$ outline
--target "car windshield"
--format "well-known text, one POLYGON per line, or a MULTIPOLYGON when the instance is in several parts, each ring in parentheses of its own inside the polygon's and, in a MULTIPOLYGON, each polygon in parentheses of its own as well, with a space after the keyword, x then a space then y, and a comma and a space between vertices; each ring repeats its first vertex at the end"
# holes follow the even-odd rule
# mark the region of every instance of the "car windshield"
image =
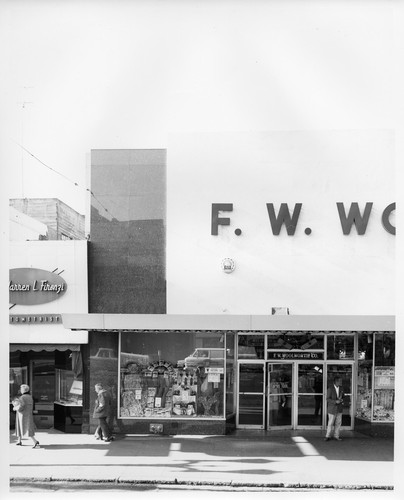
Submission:
POLYGON ((223 350, 221 349, 216 349, 218 350, 212 349, 196 349, 192 355, 190 356, 194 357, 219 358, 223 358, 223 350))
POLYGON ((194 352, 193 356, 196 357, 207 357, 209 356, 209 352, 206 350, 198 350, 198 349, 194 352))

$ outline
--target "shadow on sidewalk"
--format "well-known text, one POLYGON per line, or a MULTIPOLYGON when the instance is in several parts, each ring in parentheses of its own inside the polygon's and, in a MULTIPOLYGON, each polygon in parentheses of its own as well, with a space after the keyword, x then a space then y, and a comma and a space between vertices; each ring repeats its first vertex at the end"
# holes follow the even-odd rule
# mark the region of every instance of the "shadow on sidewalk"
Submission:
POLYGON ((247 436, 209 436, 196 438, 176 436, 119 436, 111 443, 96 442, 96 443, 81 442, 64 443, 56 442, 52 444, 41 443, 41 449, 54 452, 58 451, 63 452, 77 450, 78 454, 87 450, 102 451, 105 457, 170 457, 173 461, 193 459, 193 455, 198 454, 203 461, 209 457, 222 457, 233 461, 239 459, 244 462, 266 463, 281 458, 295 458, 313 456, 319 456, 329 460, 366 461, 364 462, 381 461, 390 462, 394 460, 394 443, 392 439, 373 438, 357 435, 344 437, 342 443, 334 440, 326 442, 321 434, 312 435, 308 434, 290 435, 247 436))

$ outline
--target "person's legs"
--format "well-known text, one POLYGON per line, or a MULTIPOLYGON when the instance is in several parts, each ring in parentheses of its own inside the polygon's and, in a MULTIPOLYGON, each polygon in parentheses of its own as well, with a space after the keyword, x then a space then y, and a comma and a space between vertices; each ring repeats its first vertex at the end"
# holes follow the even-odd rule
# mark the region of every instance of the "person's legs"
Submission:
POLYGON ((330 438, 331 437, 332 431, 336 417, 336 416, 332 414, 328 414, 328 423, 327 427, 326 438, 330 438))
POLYGON ((97 439, 102 439, 102 433, 100 425, 98 425, 95 431, 94 436, 97 439))
POLYGON ((22 445, 22 438, 21 433, 17 432, 16 434, 17 438, 17 445, 22 445))
POLYGON ((106 421, 111 434, 113 433, 114 427, 114 416, 115 415, 111 414, 107 417, 106 421))
POLYGON ((339 435, 342 422, 342 413, 338 413, 336 416, 335 420, 334 437, 337 439, 339 439, 339 435))
POLYGON ((19 413, 17 411, 16 413, 15 430, 15 434, 17 438, 17 445, 22 445, 22 428, 21 417, 19 413))
POLYGON ((110 439, 111 435, 111 433, 106 421, 106 417, 101 417, 103 418, 99 418, 99 425, 101 429, 104 439, 110 439))
POLYGON ((314 413, 315 417, 318 417, 321 409, 322 401, 322 396, 315 396, 315 411, 314 413))
POLYGON ((39 441, 37 441, 37 440, 34 436, 30 436, 31 440, 32 440, 34 445, 33 447, 35 448, 39 446, 39 441))

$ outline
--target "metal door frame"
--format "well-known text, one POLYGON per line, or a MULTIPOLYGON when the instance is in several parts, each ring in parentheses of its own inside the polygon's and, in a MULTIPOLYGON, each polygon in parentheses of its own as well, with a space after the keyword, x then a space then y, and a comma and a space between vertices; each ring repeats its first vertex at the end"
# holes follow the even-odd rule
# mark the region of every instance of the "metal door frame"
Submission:
MULTIPOLYGON (((354 430, 355 412, 354 406, 356 399, 356 389, 357 385, 356 376, 356 365, 355 360, 349 359, 345 360, 343 359, 341 360, 329 360, 326 365, 326 385, 324 397, 326 401, 326 395, 328 384, 328 365, 346 365, 351 366, 352 370, 351 375, 351 389, 350 398, 351 402, 350 409, 350 422, 351 422, 350 426, 341 426, 341 429, 348 430, 354 430)), ((325 427, 328 425, 326 420, 325 427)))
MULTIPOLYGON (((327 422, 327 413, 325 412, 326 406, 327 378, 327 362, 324 360, 295 360, 296 365, 295 374, 295 384, 296 389, 294 394, 295 398, 294 406, 295 410, 294 416, 295 416, 294 426, 293 429, 298 429, 317 430, 326 428, 327 422), (298 422, 298 414, 299 416, 298 407, 299 389, 298 385, 299 373, 299 365, 321 365, 323 370, 323 379, 322 402, 322 412, 321 423, 318 425, 299 425, 298 422)), ((303 395, 307 393, 302 393, 303 395)))
POLYGON ((237 360, 237 393, 236 416, 236 428, 243 429, 265 429, 266 417, 266 387, 267 383, 266 378, 266 360, 237 360), (239 423, 239 400, 241 394, 246 395, 262 394, 262 408, 263 412, 262 425, 253 425, 255 424, 248 425, 239 423), (239 386, 240 382, 240 365, 258 365, 262 367, 263 373, 263 389, 262 393, 256 392, 240 392, 239 386))
POLYGON ((277 429, 287 429, 294 430, 294 421, 296 417, 296 410, 295 412, 296 404, 295 400, 296 398, 296 389, 295 391, 296 383, 295 379, 296 367, 296 361, 292 360, 275 360, 277 361, 270 360, 266 360, 266 388, 265 392, 266 404, 266 429, 270 430, 277 429), (291 424, 284 426, 270 426, 269 422, 270 412, 269 384, 269 377, 267 376, 268 370, 268 365, 284 365, 286 364, 291 365, 292 371, 292 378, 291 407, 291 424))

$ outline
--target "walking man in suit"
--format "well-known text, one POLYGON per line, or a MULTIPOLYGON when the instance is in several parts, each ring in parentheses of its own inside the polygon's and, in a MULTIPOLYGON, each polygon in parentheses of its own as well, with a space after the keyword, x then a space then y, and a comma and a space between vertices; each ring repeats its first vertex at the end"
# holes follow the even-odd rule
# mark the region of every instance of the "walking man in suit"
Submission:
POLYGON ((97 397, 95 402, 95 406, 93 414, 93 418, 98 418, 98 426, 96 432, 101 440, 103 436, 105 442, 109 442, 113 440, 112 432, 107 423, 107 419, 110 415, 111 398, 109 394, 103 387, 101 383, 97 383, 95 386, 95 390, 97 394, 97 397))
POLYGON ((342 380, 340 376, 335 376, 333 385, 330 386, 327 391, 327 401, 328 423, 325 441, 329 441, 331 438, 333 429, 334 427, 334 438, 339 441, 343 440, 339 437, 342 420, 342 414, 343 400, 344 394, 342 388, 342 380))

